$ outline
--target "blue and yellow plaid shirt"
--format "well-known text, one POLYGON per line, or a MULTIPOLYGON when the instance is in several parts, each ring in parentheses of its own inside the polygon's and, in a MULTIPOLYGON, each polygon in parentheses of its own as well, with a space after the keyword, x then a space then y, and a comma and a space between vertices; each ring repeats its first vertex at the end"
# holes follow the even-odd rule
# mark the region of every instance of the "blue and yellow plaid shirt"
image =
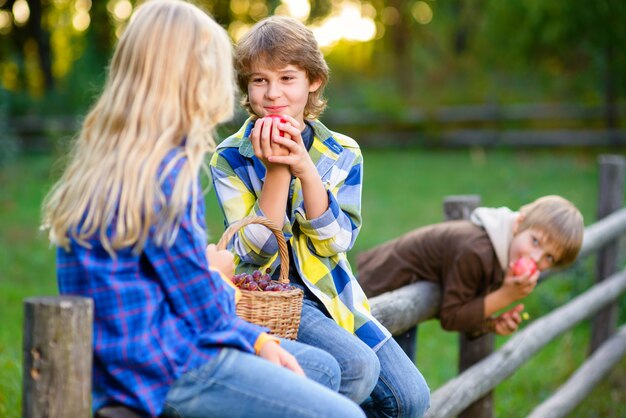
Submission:
MULTIPOLYGON (((328 194, 329 206, 325 213, 315 219, 306 218, 300 181, 296 178, 292 179, 290 198, 290 212, 286 212, 283 233, 291 245, 295 266, 304 283, 323 304, 337 323, 376 350, 390 337, 390 333, 371 315, 368 301, 352 272, 346 253, 352 248, 361 226, 362 155, 357 143, 347 136, 332 132, 317 120, 309 121, 315 134, 309 152, 328 194)), ((264 216, 258 201, 265 180, 266 168, 255 155, 249 137, 254 124, 254 118, 249 118, 237 133, 223 141, 217 148, 210 163, 213 184, 227 226, 249 215, 264 216)), ((250 225, 238 232, 230 245, 235 251, 238 271, 270 268, 273 273, 280 265, 277 242, 270 230, 261 225, 250 225)))
MULTIPOLYGON (((264 329, 244 321, 235 315, 235 289, 227 283, 219 273, 209 268, 205 252, 207 241, 204 231, 204 197, 200 192, 197 201, 190 200, 174 241, 169 247, 156 245, 154 238, 155 228, 150 228, 150 235, 143 250, 138 254, 130 247, 116 251, 116 258, 112 258, 103 248, 97 235, 88 241, 90 248, 82 246, 72 239, 70 251, 59 248, 57 252, 57 276, 60 293, 88 297, 94 299, 94 343, 93 406, 94 410, 115 402, 132 407, 146 415, 157 416, 162 412, 169 386, 185 372, 198 368, 217 356, 222 347, 231 347, 254 354, 254 345, 264 329), (196 223, 202 230, 192 223, 192 205, 196 205, 196 223)), ((187 158, 179 158, 163 180, 162 189, 166 199, 170 197, 178 174, 187 158)), ((162 163, 159 177, 163 169, 181 150, 173 150, 162 163)), ((111 238, 114 228, 109 227, 106 234, 111 238)))

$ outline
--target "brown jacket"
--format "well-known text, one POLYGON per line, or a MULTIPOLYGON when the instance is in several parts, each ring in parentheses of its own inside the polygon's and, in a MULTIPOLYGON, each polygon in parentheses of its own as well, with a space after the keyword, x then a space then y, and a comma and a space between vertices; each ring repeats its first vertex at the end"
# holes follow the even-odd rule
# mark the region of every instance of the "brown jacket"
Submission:
POLYGON ((491 241, 484 229, 468 221, 449 221, 416 229, 398 238, 361 253, 357 258, 358 279, 368 298, 420 280, 425 280, 440 284, 442 288, 442 299, 438 315, 443 329, 478 334, 486 332, 486 322, 484 318, 484 299, 485 295, 501 286, 504 274, 498 260, 491 241))

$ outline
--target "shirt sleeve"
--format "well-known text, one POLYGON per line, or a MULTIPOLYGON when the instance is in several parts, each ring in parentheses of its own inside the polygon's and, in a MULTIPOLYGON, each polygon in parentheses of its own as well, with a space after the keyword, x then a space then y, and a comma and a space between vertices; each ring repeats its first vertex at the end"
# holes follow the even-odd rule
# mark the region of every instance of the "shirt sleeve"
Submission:
POLYGON ((446 330, 470 333, 484 332, 486 321, 484 317, 484 300, 485 296, 482 291, 485 273, 480 256, 472 251, 464 251, 457 257, 443 282, 443 295, 439 314, 441 325, 446 330))
POLYGON ((312 250, 321 257, 329 257, 349 251, 354 245, 362 224, 361 207, 361 195, 363 175, 362 164, 362 156, 360 152, 350 149, 343 152, 351 153, 355 156, 348 170, 338 169, 334 171, 338 177, 338 181, 332 178, 324 182, 328 195, 329 207, 322 215, 314 219, 307 219, 303 203, 296 210, 296 219, 303 234, 305 234, 312 250), (346 173, 341 177, 342 172, 346 173))
MULTIPOLYGON (((258 180, 257 176, 250 176, 249 171, 254 171, 256 167, 253 160, 241 156, 236 148, 219 149, 212 157, 210 167, 213 186, 227 226, 232 224, 248 216, 254 216, 266 217, 260 207, 252 182, 258 180)), ((259 266, 265 266, 269 264, 275 259, 278 252, 278 243, 272 232, 266 227, 262 225, 250 225, 236 233, 230 245, 243 263, 259 266)), ((282 231, 286 240, 292 238, 291 227, 286 214, 282 231)))

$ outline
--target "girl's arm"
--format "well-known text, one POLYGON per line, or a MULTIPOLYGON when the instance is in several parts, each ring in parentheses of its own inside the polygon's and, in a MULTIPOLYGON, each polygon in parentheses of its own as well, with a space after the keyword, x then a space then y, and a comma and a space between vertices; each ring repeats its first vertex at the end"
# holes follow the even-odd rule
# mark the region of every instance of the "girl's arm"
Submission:
MULTIPOLYGON (((204 196, 200 192, 194 202, 191 197, 172 241, 167 240, 166 244, 157 244, 152 236, 146 243, 143 253, 150 269, 154 269, 159 281, 159 289, 164 293, 163 300, 179 319, 183 319, 180 323, 192 328, 203 340, 204 344, 220 346, 231 346, 247 352, 255 352, 255 344, 265 329, 242 320, 236 314, 235 299, 236 289, 227 282, 218 271, 210 268, 205 252, 207 245, 204 220, 204 196)), ((168 174, 163 185, 164 198, 169 199, 178 170, 178 166, 168 174)), ((181 158, 180 165, 185 160, 181 158)))

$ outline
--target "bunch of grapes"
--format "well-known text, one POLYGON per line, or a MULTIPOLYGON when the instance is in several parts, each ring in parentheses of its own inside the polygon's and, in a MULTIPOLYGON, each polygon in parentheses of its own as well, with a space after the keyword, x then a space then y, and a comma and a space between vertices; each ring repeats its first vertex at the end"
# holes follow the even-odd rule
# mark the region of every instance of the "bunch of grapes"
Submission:
POLYGON ((240 289, 252 291, 270 291, 275 292, 293 290, 293 286, 287 283, 281 283, 277 281, 271 280, 270 274, 265 273, 264 275, 260 270, 255 270, 252 274, 244 273, 235 274, 231 280, 240 289))

